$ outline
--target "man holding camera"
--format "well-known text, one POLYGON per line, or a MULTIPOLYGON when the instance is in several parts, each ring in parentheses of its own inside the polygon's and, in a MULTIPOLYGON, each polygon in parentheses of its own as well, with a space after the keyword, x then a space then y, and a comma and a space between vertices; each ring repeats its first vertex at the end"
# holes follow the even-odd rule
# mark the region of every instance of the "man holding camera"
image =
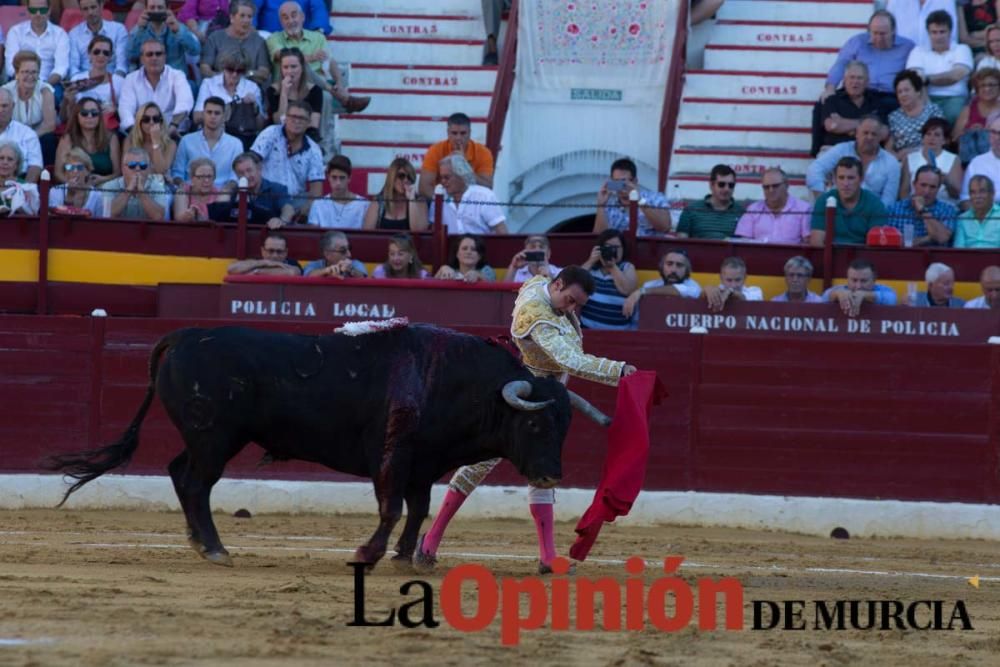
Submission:
POLYGON ((611 165, 610 179, 603 184, 597 195, 597 207, 593 232, 598 233, 610 228, 627 233, 629 226, 629 194, 635 189, 639 195, 638 228, 637 235, 642 236, 662 236, 671 230, 672 223, 668 202, 662 194, 641 188, 637 180, 637 167, 631 159, 623 158, 617 160, 611 165))
POLYGON ((142 45, 149 40, 156 40, 164 46, 166 65, 182 72, 187 73, 187 57, 199 57, 202 48, 197 37, 177 19, 173 12, 167 7, 166 0, 146 0, 146 8, 140 16, 129 37, 128 46, 128 59, 130 63, 139 64, 142 45))
POLYGON ((551 252, 549 241, 545 235, 531 235, 524 240, 524 249, 520 251, 512 258, 505 275, 505 282, 523 283, 536 275, 545 275, 553 278, 559 274, 560 268, 549 263, 551 252))

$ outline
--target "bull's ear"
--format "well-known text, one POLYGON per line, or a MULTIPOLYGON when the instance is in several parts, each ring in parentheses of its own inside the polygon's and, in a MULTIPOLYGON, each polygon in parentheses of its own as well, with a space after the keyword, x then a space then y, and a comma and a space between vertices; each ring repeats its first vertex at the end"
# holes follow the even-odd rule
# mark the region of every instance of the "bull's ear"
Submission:
POLYGON ((571 405, 596 422, 601 426, 607 427, 611 424, 612 419, 603 413, 594 406, 573 391, 567 389, 571 405))

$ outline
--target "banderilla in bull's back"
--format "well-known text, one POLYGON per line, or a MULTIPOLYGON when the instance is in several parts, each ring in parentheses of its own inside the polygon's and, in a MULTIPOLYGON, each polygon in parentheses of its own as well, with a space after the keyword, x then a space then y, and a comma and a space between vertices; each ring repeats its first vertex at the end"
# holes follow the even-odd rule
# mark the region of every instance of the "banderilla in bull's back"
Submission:
POLYGON ((431 486, 445 473, 460 466, 499 457, 509 460, 532 485, 555 486, 561 478, 561 451, 574 407, 604 426, 611 420, 554 379, 534 377, 511 353, 478 337, 428 325, 349 324, 344 333, 314 336, 286 334, 238 327, 180 329, 161 338, 150 352, 148 389, 132 422, 118 441, 94 450, 56 455, 42 465, 77 480, 68 489, 60 506, 79 488, 112 470, 126 465, 137 451, 141 426, 157 392, 185 447, 167 467, 185 517, 190 546, 212 563, 231 567, 232 561, 221 541, 211 515, 210 494, 228 462, 252 441, 264 448, 266 460, 304 460, 373 480, 380 522, 370 539, 356 550, 354 559, 372 568, 386 553, 389 538, 406 505, 407 517, 395 547, 395 562, 411 561, 421 524, 428 514, 431 486))

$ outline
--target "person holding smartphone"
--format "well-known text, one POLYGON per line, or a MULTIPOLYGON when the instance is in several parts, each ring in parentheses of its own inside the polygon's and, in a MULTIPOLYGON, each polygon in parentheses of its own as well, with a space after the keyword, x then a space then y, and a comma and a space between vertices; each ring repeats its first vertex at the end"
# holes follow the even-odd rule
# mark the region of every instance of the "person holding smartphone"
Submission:
POLYGON ((626 300, 638 286, 636 268, 628 261, 622 232, 615 229, 607 229, 599 235, 588 259, 582 264, 583 268, 589 270, 595 285, 595 292, 583 307, 580 314, 580 320, 583 327, 594 329, 617 330, 631 330, 636 328, 637 321, 635 317, 625 315, 623 310, 626 300))
POLYGON ((634 189, 639 194, 638 228, 637 235, 642 236, 662 236, 671 231, 672 222, 668 202, 662 194, 641 188, 637 179, 637 166, 631 159, 621 158, 612 163, 610 171, 610 179, 603 184, 597 195, 597 205, 593 232, 598 233, 612 228, 625 233, 629 227, 630 194, 634 189))
POLYGON ((166 0, 146 0, 145 8, 128 38, 128 59, 130 63, 142 65, 140 58, 143 45, 149 40, 158 41, 165 49, 165 65, 187 74, 187 57, 195 58, 201 55, 201 45, 197 37, 179 21, 167 6, 166 0))
POLYGON ((532 235, 525 238, 524 249, 515 254, 508 267, 505 276, 505 282, 522 283, 537 275, 546 275, 553 278, 562 270, 549 262, 551 251, 549 241, 545 235, 532 235))

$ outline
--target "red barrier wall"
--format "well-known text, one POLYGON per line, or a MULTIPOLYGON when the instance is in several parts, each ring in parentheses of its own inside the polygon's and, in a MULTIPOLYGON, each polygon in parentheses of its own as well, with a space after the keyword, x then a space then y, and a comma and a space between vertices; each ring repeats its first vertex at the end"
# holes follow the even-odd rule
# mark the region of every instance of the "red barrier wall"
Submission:
MULTIPOLYGON (((1000 371, 996 348, 984 345, 941 346, 914 342, 848 341, 710 334, 587 332, 587 349, 658 371, 671 395, 651 419, 652 446, 646 489, 651 489, 994 503, 1000 495, 997 454, 1000 371)), ((147 386, 147 352, 163 332, 208 322, 152 319, 2 316, 0 324, 0 472, 34 472, 45 454, 95 446, 118 437, 131 419, 147 386)), ((596 486, 604 454, 603 433, 590 423, 576 418, 565 451, 566 486, 596 486)), ((180 439, 156 402, 143 427, 142 444, 128 473, 163 474, 166 463, 181 449, 180 439)), ((340 475, 309 464, 285 463, 255 469, 260 450, 249 446, 229 467, 227 475, 303 479, 345 479, 340 475)), ((606 411, 613 410, 614 389, 574 380, 571 387, 606 411)), ((314 334, 329 332, 329 325, 254 323, 258 327, 314 334)), ((489 480, 494 483, 521 483, 516 474, 506 466, 489 480)), ((488 336, 503 332, 500 328, 470 327, 466 330, 488 336)))

